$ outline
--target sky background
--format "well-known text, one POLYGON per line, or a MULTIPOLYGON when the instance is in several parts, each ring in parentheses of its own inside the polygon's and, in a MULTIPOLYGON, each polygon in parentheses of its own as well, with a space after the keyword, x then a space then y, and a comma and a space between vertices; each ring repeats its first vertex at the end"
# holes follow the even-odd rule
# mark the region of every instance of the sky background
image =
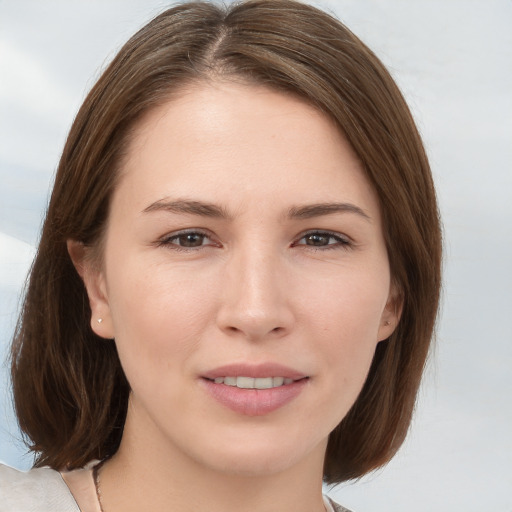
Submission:
MULTIPOLYGON (((435 349, 429 362, 410 436, 396 458, 385 468, 356 483, 340 486, 329 492, 336 500, 357 512, 512 511, 512 236, 512 0, 323 0, 315 3, 333 12, 378 54, 402 88, 424 137, 436 181, 444 226, 445 246, 443 302, 435 349)), ((52 179, 70 123, 89 89, 116 51, 135 30, 170 4, 151 0, 33 0, 0 0, 0 362, 6 357, 24 277, 33 256, 52 179)), ((20 440, 10 403, 6 363, 0 365, 0 460, 24 470, 32 465, 20 440)))

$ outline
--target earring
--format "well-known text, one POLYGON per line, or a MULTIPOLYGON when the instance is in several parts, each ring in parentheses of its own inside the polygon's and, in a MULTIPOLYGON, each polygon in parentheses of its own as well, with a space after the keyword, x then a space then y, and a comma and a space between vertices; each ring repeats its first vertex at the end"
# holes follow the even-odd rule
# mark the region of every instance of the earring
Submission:
POLYGON ((98 318, 97 322, 100 323, 102 323, 103 319, 102 318, 98 318))

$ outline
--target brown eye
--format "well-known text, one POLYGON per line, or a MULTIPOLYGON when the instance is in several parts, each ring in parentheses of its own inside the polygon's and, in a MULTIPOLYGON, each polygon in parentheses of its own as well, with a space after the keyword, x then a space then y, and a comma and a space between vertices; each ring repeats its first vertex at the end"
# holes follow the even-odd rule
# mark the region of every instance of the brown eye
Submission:
POLYGON ((311 234, 304 237, 305 241, 305 245, 316 246, 324 246, 329 244, 329 240, 333 238, 333 237, 326 234, 318 234, 314 233, 316 234, 311 234))
POLYGON ((179 246, 192 248, 195 247, 199 247, 203 245, 205 240, 206 236, 200 233, 186 233, 179 235, 172 240, 179 246))
POLYGON ((215 245, 208 234, 198 231, 187 231, 183 232, 180 232, 166 236, 158 241, 157 246, 165 246, 171 249, 178 250, 196 249, 207 246, 215 245))
POLYGON ((325 232, 320 231, 305 233, 294 245, 299 246, 308 246, 312 248, 327 249, 344 248, 348 248, 352 246, 350 239, 343 235, 338 233, 325 232))

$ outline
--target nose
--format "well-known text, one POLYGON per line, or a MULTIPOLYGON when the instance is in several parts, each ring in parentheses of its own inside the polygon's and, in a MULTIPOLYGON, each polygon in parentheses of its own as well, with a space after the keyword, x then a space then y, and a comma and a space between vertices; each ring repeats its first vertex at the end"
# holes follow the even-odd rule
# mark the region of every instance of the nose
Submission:
POLYGON ((221 294, 222 300, 218 311, 217 324, 221 330, 231 336, 240 336, 249 340, 254 341, 271 338, 279 338, 287 334, 291 331, 294 321, 294 316, 292 311, 290 294, 285 270, 279 256, 268 251, 254 251, 236 255, 226 261, 224 285, 221 294))

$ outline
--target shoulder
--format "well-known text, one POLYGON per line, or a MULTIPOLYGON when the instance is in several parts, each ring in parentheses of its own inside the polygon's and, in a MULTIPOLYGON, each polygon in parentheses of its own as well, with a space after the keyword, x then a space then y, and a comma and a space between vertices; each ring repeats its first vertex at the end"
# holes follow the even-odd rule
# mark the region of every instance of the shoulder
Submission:
POLYGON ((81 512, 59 472, 46 468, 33 469, 27 472, 23 472, 0 463, 0 512, 81 512))
POLYGON ((326 502, 326 509, 328 512, 351 512, 350 510, 338 504, 329 497, 324 495, 324 502, 326 502), (330 511, 328 507, 330 504, 330 511))

